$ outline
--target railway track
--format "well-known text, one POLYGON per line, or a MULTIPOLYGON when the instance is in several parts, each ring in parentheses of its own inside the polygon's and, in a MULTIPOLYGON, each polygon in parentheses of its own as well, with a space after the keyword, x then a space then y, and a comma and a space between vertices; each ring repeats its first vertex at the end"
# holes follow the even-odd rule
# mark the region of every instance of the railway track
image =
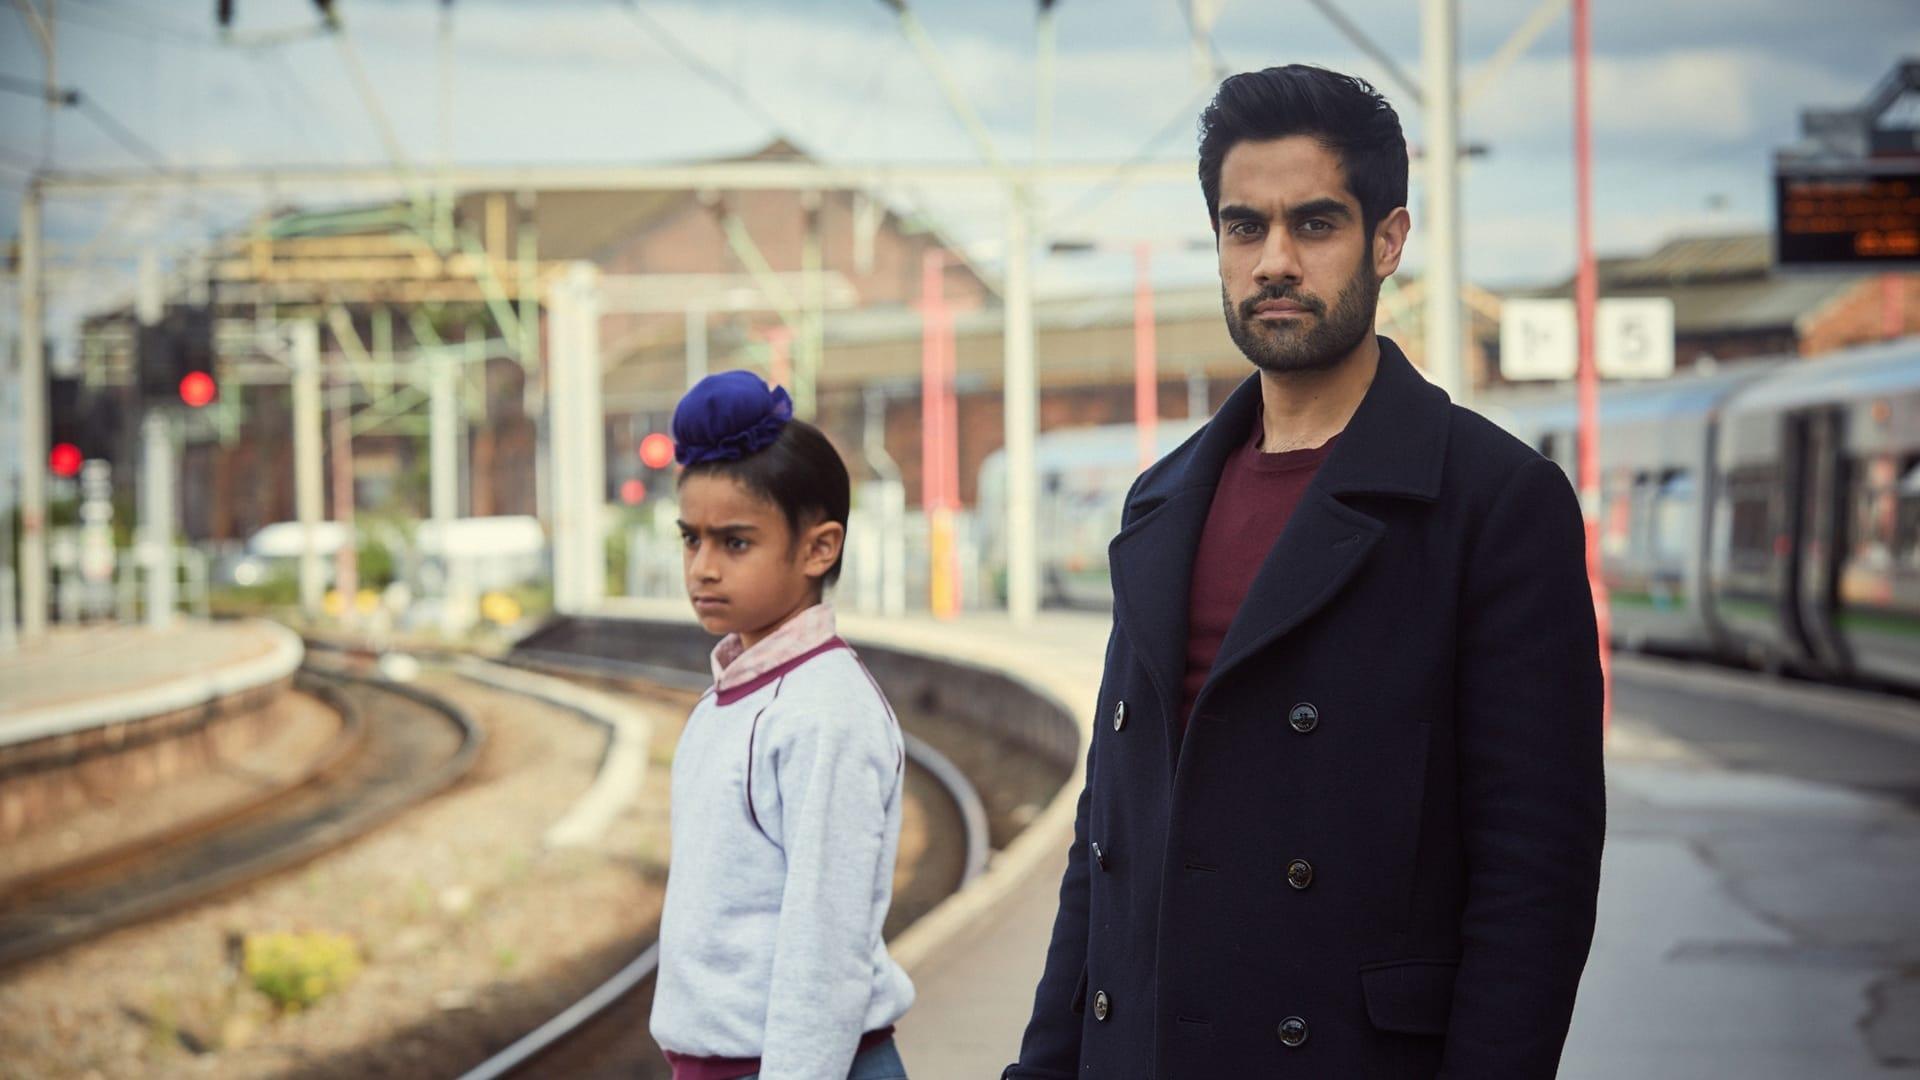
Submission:
POLYGON ((300 687, 324 699, 342 715, 342 734, 314 768, 289 785, 173 828, 13 882, 0 902, 0 969, 14 966, 123 926, 182 909, 305 862, 362 835, 458 781, 477 759, 484 735, 460 707, 437 694, 340 671, 305 668, 300 687))
MULTIPOLYGON (((657 959, 657 942, 637 943, 634 956, 618 971, 533 1030, 468 1071, 461 1080, 479 1080, 542 1075, 593 1077, 667 1077, 668 1071, 660 1051, 647 1034, 657 959)), ((983 870, 988 850, 987 818, 978 795, 964 773, 926 743, 907 736, 908 769, 904 787, 905 807, 901 859, 905 871, 896 881, 894 902, 884 931, 889 940, 983 870)), ((570 678, 598 682, 629 692, 656 692, 661 685, 684 690, 705 688, 705 680, 678 669, 552 649, 516 653, 522 666, 570 678)))

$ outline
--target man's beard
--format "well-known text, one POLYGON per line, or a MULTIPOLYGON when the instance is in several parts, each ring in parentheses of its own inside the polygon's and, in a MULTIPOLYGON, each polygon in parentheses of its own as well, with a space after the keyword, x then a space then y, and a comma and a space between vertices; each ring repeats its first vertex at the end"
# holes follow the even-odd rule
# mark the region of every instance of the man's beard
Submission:
POLYGON ((1231 339, 1257 368, 1274 373, 1328 370, 1336 366, 1360 344, 1373 327, 1380 283, 1364 261, 1337 297, 1330 311, 1324 300, 1293 287, 1270 285, 1236 305, 1227 295, 1224 282, 1222 288, 1223 310, 1231 339), (1287 300, 1306 309, 1313 322, 1306 328, 1284 322, 1257 323, 1254 306, 1272 300, 1287 300))

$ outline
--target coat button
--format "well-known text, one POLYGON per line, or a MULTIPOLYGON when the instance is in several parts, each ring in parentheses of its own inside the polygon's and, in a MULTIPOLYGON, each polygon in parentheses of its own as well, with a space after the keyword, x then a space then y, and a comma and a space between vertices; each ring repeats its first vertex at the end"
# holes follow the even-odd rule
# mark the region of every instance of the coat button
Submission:
POLYGON ((1310 703, 1298 703, 1290 711, 1288 719, 1294 730, 1303 734, 1312 732, 1316 728, 1319 721, 1319 714, 1315 706, 1310 703))
POLYGON ((1119 701, 1116 706, 1112 721, 1114 730, 1118 732, 1124 729, 1127 719, 1127 704, 1123 701, 1119 701))
POLYGON ((1108 866, 1107 856, 1099 843, 1093 842, 1090 846, 1091 853, 1095 862, 1102 871, 1106 870, 1108 866))
POLYGON ((1278 1028, 1279 1039, 1287 1047, 1297 1047, 1305 1043, 1308 1037, 1308 1026, 1302 1018, 1295 1016, 1291 1016, 1283 1019, 1278 1028))
POLYGON ((1111 1011, 1110 999, 1105 991, 1097 991, 1094 997, 1093 1010, 1096 1021, 1105 1022, 1108 1018, 1111 1011))
POLYGON ((1297 890, 1304 890, 1313 882, 1314 872, 1312 865, 1304 860, 1294 860, 1288 864, 1286 873, 1287 879, 1290 886, 1297 890))

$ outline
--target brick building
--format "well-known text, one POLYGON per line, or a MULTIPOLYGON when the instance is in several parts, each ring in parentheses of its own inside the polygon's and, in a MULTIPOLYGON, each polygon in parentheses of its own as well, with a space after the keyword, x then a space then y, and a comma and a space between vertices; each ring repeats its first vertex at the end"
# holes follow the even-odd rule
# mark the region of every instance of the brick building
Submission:
MULTIPOLYGON (((265 214, 243 233, 220 238, 206 257, 172 283, 166 302, 212 306, 222 399, 186 419, 182 524, 192 540, 240 540, 263 525, 295 516, 287 356, 260 328, 301 318, 317 322, 330 402, 353 399, 352 468, 357 508, 420 517, 427 513, 425 379, 409 366, 424 348, 457 353, 462 414, 460 514, 532 514, 536 509, 544 283, 575 261, 594 263, 609 283, 641 281, 657 291, 674 274, 695 284, 689 300, 712 308, 704 322, 716 369, 763 358, 766 333, 783 321, 768 303, 734 295, 755 292, 754 261, 793 274, 817 251, 819 278, 836 306, 899 311, 918 293, 924 252, 946 253, 945 294, 962 311, 998 304, 989 286, 935 232, 855 193, 536 190, 468 192, 442 206, 399 203, 265 214), (716 281, 738 285, 715 298, 716 281)), ((689 327, 685 310, 614 310, 601 321, 602 357, 613 388, 631 357, 662 350, 683 356, 689 327)), ((130 305, 85 319, 81 339, 83 365, 93 392, 132 398, 137 323, 130 305)), ((615 396, 608 400, 610 497, 643 430, 615 396)), ((778 160, 800 153, 782 141, 747 157, 778 160)), ((129 422, 116 457, 132 461, 137 433, 129 422)), ((330 517, 334 486, 324 483, 330 517)))

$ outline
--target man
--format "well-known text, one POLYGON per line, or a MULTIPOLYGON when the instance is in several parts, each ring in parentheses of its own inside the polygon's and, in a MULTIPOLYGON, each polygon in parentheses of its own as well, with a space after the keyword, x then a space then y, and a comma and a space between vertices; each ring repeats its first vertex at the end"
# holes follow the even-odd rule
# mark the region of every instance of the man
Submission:
POLYGON ((1216 234, 1224 313, 1232 338, 1257 369, 1199 432, 1136 480, 1110 553, 1116 608, 1078 820, 1051 945, 1018 1061, 1003 1076, 1020 1080, 1267 1077, 1521 1079, 1554 1075, 1592 935, 1604 821, 1600 671, 1578 503, 1558 468, 1424 381, 1394 344, 1372 332, 1380 282, 1397 269, 1408 234, 1406 146, 1393 108, 1361 79, 1292 65, 1229 78, 1201 117, 1200 178, 1216 234))

